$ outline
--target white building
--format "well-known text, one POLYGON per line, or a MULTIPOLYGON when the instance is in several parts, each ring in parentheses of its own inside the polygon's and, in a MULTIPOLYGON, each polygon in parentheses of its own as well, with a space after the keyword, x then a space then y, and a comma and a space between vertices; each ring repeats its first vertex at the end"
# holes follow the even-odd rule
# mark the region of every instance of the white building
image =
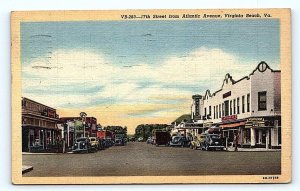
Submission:
POLYGON ((204 95, 194 95, 191 110, 192 120, 198 124, 203 124, 203 128, 198 131, 199 134, 213 125, 217 125, 222 128, 224 136, 228 137, 229 142, 234 140, 234 134, 239 133, 239 144, 243 147, 255 147, 276 148, 281 146, 281 72, 278 70, 272 70, 265 62, 261 62, 250 74, 236 81, 232 77, 230 74, 226 74, 221 89, 220 89, 212 93, 208 89, 204 95))

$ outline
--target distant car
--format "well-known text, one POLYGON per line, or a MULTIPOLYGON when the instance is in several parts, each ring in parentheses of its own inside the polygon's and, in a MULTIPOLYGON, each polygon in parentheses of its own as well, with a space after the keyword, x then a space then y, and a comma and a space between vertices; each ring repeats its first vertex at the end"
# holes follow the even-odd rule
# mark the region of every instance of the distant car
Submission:
POLYGON ((186 147, 190 146, 190 140, 189 140, 184 136, 173 136, 170 142, 170 146, 174 147, 177 146, 186 147))
POLYGON ((97 138, 95 137, 89 137, 90 142, 91 146, 91 150, 96 151, 98 150, 99 146, 99 142, 97 138))
POLYGON ((205 137, 205 139, 202 145, 202 148, 206 150, 206 151, 213 150, 224 150, 224 144, 222 139, 220 135, 216 134, 206 134, 205 137))
POLYGON ((143 142, 144 138, 143 137, 139 137, 138 140, 138 142, 143 142))
POLYGON ((147 141, 146 142, 147 144, 151 144, 153 139, 151 138, 153 137, 148 137, 147 141))
POLYGON ((89 138, 83 137, 81 138, 77 138, 75 141, 73 148, 73 153, 82 153, 80 152, 89 153, 91 150, 91 146, 89 138))
POLYGON ((112 139, 111 138, 107 138, 105 139, 106 147, 110 147, 114 145, 114 143, 112 139))
POLYGON ((124 146, 125 144, 125 143, 124 139, 118 138, 116 139, 115 140, 114 145, 117 146, 124 146))
POLYGON ((106 148, 106 144, 104 139, 98 139, 98 150, 104 150, 106 148))
POLYGON ((135 137, 131 137, 127 140, 130 142, 135 142, 135 137))

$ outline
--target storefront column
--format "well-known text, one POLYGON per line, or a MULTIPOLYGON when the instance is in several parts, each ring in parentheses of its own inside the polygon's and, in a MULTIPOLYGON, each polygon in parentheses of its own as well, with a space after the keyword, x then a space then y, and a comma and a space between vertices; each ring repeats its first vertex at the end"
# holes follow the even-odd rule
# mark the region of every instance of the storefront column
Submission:
POLYGON ((253 128, 252 127, 250 131, 251 137, 251 147, 255 146, 256 142, 256 140, 255 129, 253 128))
POLYGON ((244 133, 241 127, 240 126, 238 132, 239 130, 239 137, 240 141, 239 139, 241 147, 243 147, 243 143, 244 139, 243 136, 244 138, 244 133))
POLYGON ((262 130, 258 130, 259 135, 258 138, 259 136, 258 144, 262 144, 262 132, 263 134, 262 130))

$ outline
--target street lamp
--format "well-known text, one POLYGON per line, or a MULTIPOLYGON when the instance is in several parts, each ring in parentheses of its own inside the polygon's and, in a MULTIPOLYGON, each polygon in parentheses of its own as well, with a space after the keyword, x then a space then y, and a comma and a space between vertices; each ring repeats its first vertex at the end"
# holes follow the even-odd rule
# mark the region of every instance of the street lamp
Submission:
POLYGON ((82 121, 83 127, 83 132, 85 138, 85 117, 88 115, 84 112, 81 112, 80 115, 82 121))

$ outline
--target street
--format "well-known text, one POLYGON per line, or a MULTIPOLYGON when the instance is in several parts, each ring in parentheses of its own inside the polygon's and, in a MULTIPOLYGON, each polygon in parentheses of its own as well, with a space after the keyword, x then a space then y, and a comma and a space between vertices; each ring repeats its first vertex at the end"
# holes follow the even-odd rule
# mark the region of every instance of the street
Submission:
POLYGON ((142 142, 130 142, 125 146, 114 146, 110 148, 93 153, 85 154, 23 154, 23 165, 29 165, 33 166, 33 170, 23 175, 26 177, 47 177, 70 176, 178 176, 182 175, 186 176, 191 175, 243 175, 280 174, 281 170, 281 152, 231 152, 219 151, 215 152, 211 151, 192 150, 188 148, 158 147, 142 142))

